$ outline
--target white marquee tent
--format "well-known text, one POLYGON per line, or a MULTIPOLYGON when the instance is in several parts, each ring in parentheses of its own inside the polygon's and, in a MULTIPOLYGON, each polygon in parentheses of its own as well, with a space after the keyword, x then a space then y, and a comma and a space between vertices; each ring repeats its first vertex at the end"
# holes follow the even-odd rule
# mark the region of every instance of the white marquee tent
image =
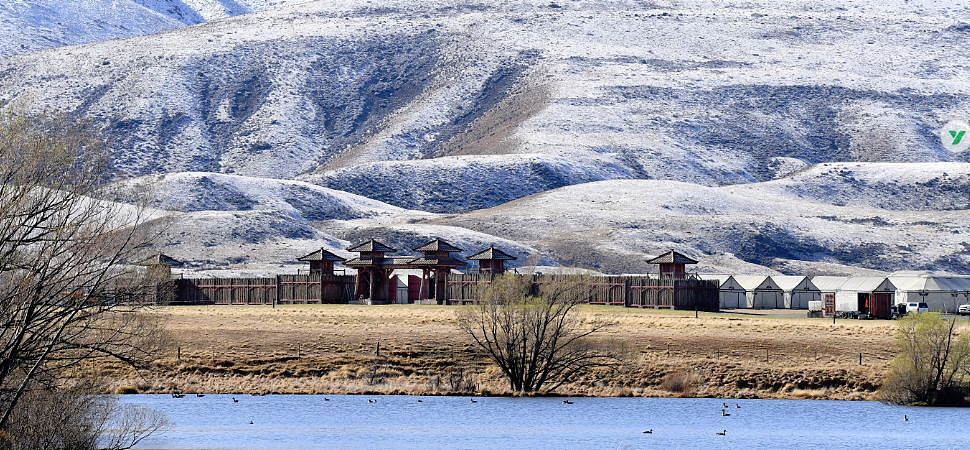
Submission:
POLYGON ((758 309, 776 309, 785 307, 783 290, 774 282, 770 276, 758 275, 734 275, 734 280, 744 289, 746 298, 746 303, 743 307, 758 309))
POLYGON ((808 309, 808 301, 821 300, 821 294, 819 290, 808 277, 804 276, 772 275, 771 279, 782 289, 784 297, 784 307, 794 309, 808 309))
POLYGON ((896 288, 888 278, 875 276, 854 276, 847 279, 837 290, 835 298, 837 311, 861 311, 864 307, 867 301, 876 294, 889 296, 889 306, 896 304, 893 300, 895 294, 896 288))
POLYGON ((746 291, 735 279, 732 275, 722 274, 700 274, 699 277, 706 280, 715 280, 719 282, 719 292, 720 308, 725 309, 746 308, 750 307, 747 300, 746 291))
POLYGON ((889 275, 889 279, 896 288, 896 303, 923 302, 927 303, 930 311, 941 312, 956 312, 959 305, 970 303, 970 277, 962 276, 954 276, 936 275, 924 272, 900 272, 889 275))

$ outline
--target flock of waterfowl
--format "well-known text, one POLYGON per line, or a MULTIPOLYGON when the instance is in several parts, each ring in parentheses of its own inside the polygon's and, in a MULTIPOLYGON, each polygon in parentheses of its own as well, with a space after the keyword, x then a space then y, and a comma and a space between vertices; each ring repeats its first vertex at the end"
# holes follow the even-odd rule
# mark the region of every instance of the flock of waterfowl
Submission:
MULTIPOLYGON (((732 415, 727 411, 732 407, 723 401, 721 409, 721 417, 729 417, 732 415)), ((184 398, 186 394, 180 393, 173 393, 171 398, 184 398)), ((726 436, 727 432, 726 428, 721 430, 723 431, 716 432, 715 435, 720 436, 726 436)), ((566 405, 572 405, 576 402, 566 399, 561 402, 566 405)), ((642 431, 642 434, 653 434, 654 432, 653 428, 642 431)), ((367 400, 369 404, 373 404, 378 403, 376 399, 371 398, 367 400)), ((470 403, 474 404, 479 402, 474 398, 469 398, 470 403)), ((250 396, 265 396, 265 393, 254 393, 250 396)), ((238 399, 234 397, 230 397, 233 403, 239 403, 238 399)), ((741 405, 735 402, 734 409, 741 409, 741 405)), ((195 397, 204 397, 206 394, 196 393, 195 397)), ((904 414, 903 421, 909 421, 908 416, 904 414)), ((324 397, 324 401, 331 401, 330 397, 324 397)), ((417 399, 417 403, 423 403, 423 399, 417 399)), ((254 420, 250 419, 249 424, 254 424, 254 420)))
MULTIPOLYGON (((726 402, 722 403, 721 416, 724 417, 728 417, 732 415, 727 412, 730 407, 726 402)), ((724 429, 721 431, 714 434, 720 436, 726 436, 728 430, 724 429)), ((644 434, 653 434, 654 430, 652 428, 641 432, 644 434)), ((736 409, 740 409, 741 407, 740 403, 736 403, 735 406, 736 409)))

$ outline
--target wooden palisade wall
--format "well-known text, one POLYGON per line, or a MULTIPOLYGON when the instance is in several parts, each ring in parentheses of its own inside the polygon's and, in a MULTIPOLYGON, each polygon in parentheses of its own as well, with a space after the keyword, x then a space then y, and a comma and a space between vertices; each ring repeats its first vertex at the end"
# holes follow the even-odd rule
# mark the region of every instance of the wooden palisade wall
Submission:
POLYGON ((175 304, 212 304, 245 305, 328 303, 348 303, 353 300, 354 276, 328 275, 314 274, 312 275, 280 275, 275 277, 255 278, 217 278, 183 279, 175 280, 175 304))
MULTIPOLYGON (((545 275, 519 275, 531 277, 533 295, 537 293, 541 284, 557 279, 567 280, 576 279, 588 280, 591 284, 585 292, 588 297, 585 303, 633 307, 661 308, 708 311, 717 311, 719 307, 719 285, 717 281, 693 278, 677 279, 666 277, 636 276, 613 276, 545 275)), ((449 303, 456 304, 475 303, 480 296, 480 292, 492 281, 492 275, 473 273, 469 274, 450 274, 448 280, 449 303)))

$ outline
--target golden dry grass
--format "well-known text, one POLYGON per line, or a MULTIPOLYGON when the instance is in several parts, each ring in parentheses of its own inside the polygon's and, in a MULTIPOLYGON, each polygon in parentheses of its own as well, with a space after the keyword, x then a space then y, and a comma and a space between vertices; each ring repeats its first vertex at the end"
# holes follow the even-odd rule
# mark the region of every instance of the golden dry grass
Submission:
MULTIPOLYGON (((509 393, 497 369, 479 355, 456 326, 456 307, 411 305, 367 306, 345 305, 303 305, 271 307, 258 306, 165 307, 152 312, 174 335, 181 349, 179 359, 173 351, 151 370, 135 374, 109 364, 90 369, 115 380, 116 387, 128 390, 133 386, 143 392, 194 391, 236 393, 270 392, 289 393, 402 393, 445 394, 463 390, 458 384, 472 385, 477 392, 500 394, 509 393), (379 342, 381 357, 375 354, 379 342)), ((894 321, 825 320, 790 317, 767 313, 703 313, 695 320, 693 312, 644 310, 588 305, 579 311, 587 319, 611 319, 617 325, 599 337, 601 343, 621 350, 625 361, 617 368, 592 374, 561 388, 559 392, 572 395, 684 395, 661 389, 661 381, 670 373, 683 372, 700 381, 689 394, 705 396, 870 399, 893 355, 894 321)))

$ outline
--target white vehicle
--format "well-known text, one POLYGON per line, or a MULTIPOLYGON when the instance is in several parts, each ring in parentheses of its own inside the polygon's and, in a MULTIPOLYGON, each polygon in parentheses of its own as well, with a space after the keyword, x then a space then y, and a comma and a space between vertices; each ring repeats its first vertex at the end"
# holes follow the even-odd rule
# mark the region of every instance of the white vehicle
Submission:
POLYGON ((963 304, 958 307, 958 314, 961 315, 970 315, 970 304, 963 304))
POLYGON ((928 307, 927 303, 923 302, 911 302, 904 304, 906 313, 921 313, 928 312, 928 307))

